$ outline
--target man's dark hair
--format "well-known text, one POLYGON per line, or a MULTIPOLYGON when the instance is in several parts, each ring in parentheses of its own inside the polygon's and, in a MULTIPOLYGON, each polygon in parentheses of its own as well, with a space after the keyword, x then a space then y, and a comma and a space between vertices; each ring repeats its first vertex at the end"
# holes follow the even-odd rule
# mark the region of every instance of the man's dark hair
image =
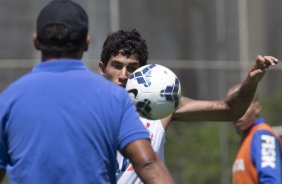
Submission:
POLYGON ((59 24, 48 24, 44 29, 44 38, 39 37, 40 45, 40 49, 44 54, 53 56, 60 57, 64 55, 73 53, 77 51, 81 48, 83 43, 86 39, 87 35, 86 34, 82 36, 75 39, 72 39, 72 35, 66 26, 59 24))
POLYGON ((115 56, 119 54, 119 53, 127 57, 129 57, 133 54, 137 58, 140 64, 140 66, 143 66, 147 64, 148 55, 148 51, 147 46, 145 41, 141 36, 139 32, 135 29, 131 30, 133 31, 128 31, 120 30, 109 35, 105 41, 103 45, 103 47, 101 55, 101 60, 105 65, 106 66, 111 56, 115 56))

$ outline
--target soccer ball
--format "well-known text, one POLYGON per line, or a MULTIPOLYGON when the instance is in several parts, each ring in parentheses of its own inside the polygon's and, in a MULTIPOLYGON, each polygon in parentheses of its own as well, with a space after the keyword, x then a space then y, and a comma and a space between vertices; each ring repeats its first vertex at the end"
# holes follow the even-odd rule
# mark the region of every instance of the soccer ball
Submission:
POLYGON ((169 69, 161 65, 155 64, 148 64, 136 70, 129 78, 126 85, 126 89, 130 96, 134 102, 138 112, 143 117, 149 119, 161 119, 173 113, 178 105, 181 94, 181 87, 180 82, 176 75, 169 69))

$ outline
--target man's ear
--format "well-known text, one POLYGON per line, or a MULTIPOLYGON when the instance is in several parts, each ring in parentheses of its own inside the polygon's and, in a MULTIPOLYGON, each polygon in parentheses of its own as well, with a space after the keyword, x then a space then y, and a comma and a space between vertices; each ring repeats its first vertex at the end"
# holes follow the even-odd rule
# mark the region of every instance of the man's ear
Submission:
POLYGON ((101 75, 105 76, 106 68, 105 64, 101 61, 99 61, 99 70, 101 75))
POLYGON ((261 110, 261 105, 259 101, 255 101, 257 102, 253 102, 255 103, 253 104, 255 109, 256 114, 259 114, 261 110))
POLYGON ((34 46, 36 50, 40 50, 41 49, 41 45, 38 38, 37 33, 33 33, 33 38, 32 36, 34 46))
POLYGON ((87 36, 87 37, 84 43, 83 47, 83 51, 87 51, 90 43, 91 38, 89 37, 91 36, 87 36))

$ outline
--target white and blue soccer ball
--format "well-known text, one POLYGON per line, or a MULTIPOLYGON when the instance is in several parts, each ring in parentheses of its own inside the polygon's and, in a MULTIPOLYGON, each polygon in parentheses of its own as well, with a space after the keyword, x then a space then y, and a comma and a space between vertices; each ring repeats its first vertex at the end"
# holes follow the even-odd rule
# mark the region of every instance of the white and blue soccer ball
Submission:
POLYGON ((169 115, 174 112, 179 103, 181 95, 181 87, 180 82, 175 73, 166 67, 156 64, 148 64, 136 70, 130 77, 127 82, 126 89, 130 96, 134 102, 138 112, 143 117, 149 119, 161 119, 169 115))

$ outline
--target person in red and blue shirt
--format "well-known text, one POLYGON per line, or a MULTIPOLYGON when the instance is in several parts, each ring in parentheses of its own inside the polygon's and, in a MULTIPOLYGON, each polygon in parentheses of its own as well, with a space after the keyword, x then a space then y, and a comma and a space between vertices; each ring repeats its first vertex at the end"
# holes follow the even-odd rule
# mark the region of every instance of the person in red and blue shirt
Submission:
MULTIPOLYGON (((282 184, 282 152, 280 139, 278 134, 276 134, 273 130, 265 121, 259 114, 261 111, 261 105, 257 97, 255 96, 253 101, 242 118, 235 122, 235 126, 238 133, 242 136, 242 140, 233 165, 232 172, 232 184, 282 184)), ((228 91, 231 93, 238 89, 239 85, 235 85, 228 91)))

